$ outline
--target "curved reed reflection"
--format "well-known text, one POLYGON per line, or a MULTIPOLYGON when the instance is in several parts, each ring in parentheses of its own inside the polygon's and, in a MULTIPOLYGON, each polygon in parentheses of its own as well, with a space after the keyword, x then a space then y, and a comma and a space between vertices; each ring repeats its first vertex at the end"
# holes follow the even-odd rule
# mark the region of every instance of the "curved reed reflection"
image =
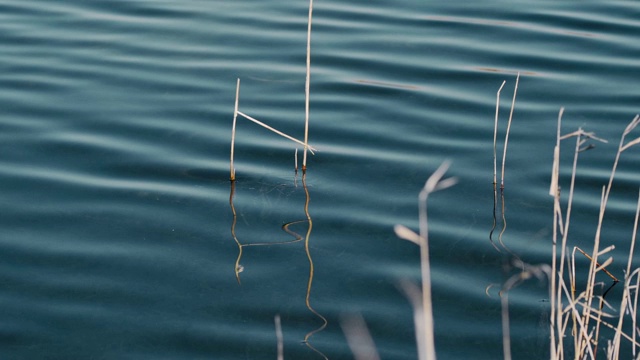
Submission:
POLYGON ((320 355, 327 359, 325 355, 309 343, 310 338, 317 333, 325 329, 328 323, 325 317, 316 311, 311 305, 310 298, 314 272, 314 265, 309 247, 311 231, 312 231, 313 225, 312 219, 309 212, 309 207, 310 197, 308 188, 306 184, 306 175, 303 171, 302 179, 302 183, 306 198, 305 202, 304 209, 308 222, 308 227, 305 239, 305 250, 309 263, 309 275, 306 295, 305 302, 308 309, 322 321, 322 325, 316 329, 311 331, 305 335, 304 342, 306 346, 320 355))
MULTIPOLYGON (((241 284, 240 274, 244 269, 241 263, 244 248, 252 246, 261 246, 282 245, 296 243, 304 240, 305 253, 309 264, 309 274, 306 291, 305 304, 308 310, 321 321, 321 325, 317 328, 307 333, 302 342, 310 349, 325 359, 329 359, 323 353, 312 345, 310 341, 311 337, 325 329, 328 324, 327 319, 311 306, 311 295, 314 273, 314 265, 310 249, 310 241, 313 224, 309 210, 310 196, 306 181, 306 175, 304 171, 301 180, 302 185, 305 195, 304 211, 306 219, 293 221, 286 223, 282 226, 282 230, 295 238, 291 240, 272 242, 242 243, 238 238, 235 230, 237 222, 237 213, 233 202, 235 195, 235 187, 236 181, 231 181, 229 202, 233 217, 231 225, 231 234, 238 247, 238 254, 234 266, 234 271, 238 284, 241 284), (307 230, 304 236, 290 229, 291 226, 296 224, 308 222, 307 230)), ((297 175, 294 181, 297 187, 297 175)))
POLYGON ((237 215, 233 201, 235 194, 235 181, 231 181, 231 186, 229 202, 233 217, 231 228, 231 234, 238 247, 238 256, 235 263, 234 270, 238 283, 241 284, 240 273, 245 269, 240 263, 243 253, 243 248, 253 246, 265 246, 276 245, 289 244, 301 241, 304 238, 299 234, 289 229, 289 226, 299 223, 305 222, 308 220, 300 220, 287 223, 281 226, 283 231, 293 236, 293 240, 280 241, 274 242, 263 242, 242 244, 238 239, 235 232, 235 228, 237 223, 237 215))

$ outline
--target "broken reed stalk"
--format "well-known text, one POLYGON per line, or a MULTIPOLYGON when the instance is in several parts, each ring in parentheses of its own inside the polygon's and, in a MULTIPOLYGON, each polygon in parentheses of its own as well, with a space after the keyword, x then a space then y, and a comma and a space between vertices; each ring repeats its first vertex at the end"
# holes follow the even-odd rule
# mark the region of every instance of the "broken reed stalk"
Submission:
POLYGON ((442 179, 450 165, 449 161, 445 161, 441 165, 428 179, 425 184, 419 195, 419 235, 402 225, 396 225, 394 228, 396 235, 401 238, 416 243, 420 248, 421 269, 422 285, 422 311, 423 317, 422 321, 423 325, 422 329, 423 333, 422 340, 424 344, 418 343, 419 359, 435 359, 434 327, 433 320, 431 285, 428 234, 427 203, 429 194, 452 186, 457 182, 457 178, 442 179))
POLYGON ((305 148, 308 148, 313 155, 315 153, 313 152, 318 150, 309 145, 304 143, 303 142, 272 127, 248 115, 247 115, 240 111, 237 111, 237 114, 269 130, 298 144, 305 146, 305 148))
MULTIPOLYGON (((550 194, 554 199, 553 234, 552 258, 550 286, 550 353, 553 359, 558 359, 562 358, 555 351, 563 352, 563 343, 562 336, 563 332, 559 327, 558 332, 559 335, 556 341, 555 326, 562 327, 562 313, 557 309, 562 309, 560 286, 556 291, 557 286, 556 281, 557 253, 557 238, 559 223, 559 219, 561 222, 560 194, 558 185, 559 169, 560 141, 561 121, 564 108, 561 108, 558 116, 557 135, 556 144, 554 151, 551 185, 550 186, 550 194)), ((562 247, 563 251, 562 262, 564 258, 565 243, 562 247)))
POLYGON ((231 147, 230 158, 230 180, 233 181, 235 180, 234 155, 234 145, 235 141, 236 123, 238 111, 239 93, 240 84, 240 80, 238 77, 237 81, 236 96, 235 100, 234 113, 232 131, 231 147))
POLYGON ((309 112, 309 105, 310 83, 310 64, 311 30, 312 20, 313 0, 310 0, 308 22, 307 46, 306 69, 305 94, 305 123, 304 146, 303 163, 302 167, 303 173, 306 172, 306 164, 308 145, 308 134, 309 112))
POLYGON ((518 72, 515 85, 514 91, 508 123, 505 137, 504 150, 502 162, 501 185, 501 190, 505 189, 504 188, 504 182, 505 164, 507 151, 508 139, 514 110, 517 92, 520 74, 520 72, 518 72))
POLYGON ((284 350, 283 339, 283 334, 281 324, 281 319, 279 314, 277 314, 274 318, 275 327, 277 342, 277 360, 284 360, 284 356, 283 354, 284 350))

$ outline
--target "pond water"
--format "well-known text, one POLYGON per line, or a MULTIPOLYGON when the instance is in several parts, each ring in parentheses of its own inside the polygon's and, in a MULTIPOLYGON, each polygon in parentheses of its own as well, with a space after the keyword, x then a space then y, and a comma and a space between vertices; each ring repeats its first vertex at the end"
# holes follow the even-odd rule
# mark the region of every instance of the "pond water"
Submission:
MULTIPOLYGON (((436 350, 439 359, 494 359, 503 357, 499 285, 515 271, 507 266, 514 257, 495 250, 488 237, 493 224, 493 142, 496 93, 506 79, 501 99, 498 150, 501 154, 517 72, 520 76, 506 159, 504 245, 528 264, 550 263, 553 213, 549 185, 559 108, 564 107, 563 134, 582 127, 610 141, 581 155, 570 243, 588 249, 593 240, 602 184, 606 184, 622 131, 639 111, 640 5, 633 1, 489 1, 475 4, 465 1, 315 0, 312 32, 309 143, 319 150, 308 158, 306 177, 293 173, 296 144, 238 117, 235 144, 236 182, 229 182, 229 163, 236 80, 241 78, 239 110, 296 138, 304 140, 306 51, 308 1, 235 1, 32 1, 2 0, 0 4, 0 202, 0 358, 13 359, 276 359, 275 316, 280 316, 285 359, 353 359, 340 323, 361 314, 382 359, 417 359, 412 307, 400 287, 401 281, 420 282, 419 247, 394 236, 394 224, 418 228, 418 193, 431 173, 447 158, 458 185, 429 196, 429 220, 436 350)), ((548 282, 531 280, 510 292, 511 337, 514 358, 549 357, 548 282)), ((623 279, 640 177, 637 172, 640 150, 631 149, 622 155, 603 231, 603 244, 617 246, 610 271, 623 279)), ((560 183, 568 188, 572 145, 565 145, 560 183)), ((611 296, 620 298, 621 286, 611 296)))

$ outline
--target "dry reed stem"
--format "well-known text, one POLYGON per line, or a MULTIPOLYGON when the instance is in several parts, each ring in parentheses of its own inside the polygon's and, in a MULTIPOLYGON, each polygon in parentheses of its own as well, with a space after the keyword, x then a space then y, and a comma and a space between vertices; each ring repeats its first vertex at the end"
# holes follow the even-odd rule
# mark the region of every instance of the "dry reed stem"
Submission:
POLYGON ((423 337, 424 345, 418 343, 419 359, 436 359, 434 337, 434 332, 431 289, 430 264, 429 254, 428 235, 427 202, 429 194, 452 186, 458 181, 454 178, 442 179, 450 165, 450 161, 445 161, 440 166, 428 179, 425 184, 419 195, 419 235, 402 225, 396 225, 394 229, 398 237, 414 242, 420 246, 422 289, 423 337))
POLYGON ((302 168, 303 172, 306 172, 306 165, 308 145, 308 135, 309 113, 310 82, 310 67, 311 45, 311 28, 312 22, 313 0, 310 0, 309 9, 308 23, 307 44, 306 70, 305 93, 305 124, 304 145, 303 164, 302 168))
MULTIPOLYGON (((574 156, 569 194, 564 222, 564 227, 562 219, 561 213, 558 213, 560 224, 560 232, 562 235, 562 240, 560 260, 560 265, 558 271, 559 275, 564 273, 564 264, 566 253, 566 249, 569 230, 575 185, 576 174, 577 170, 578 156, 581 151, 579 150, 584 143, 583 135, 595 138, 594 134, 586 133, 579 127, 579 130, 570 134, 558 138, 558 140, 568 139, 571 135, 576 137, 576 143, 574 151, 574 156)), ((562 309, 562 297, 560 292, 558 291, 556 299, 556 305, 557 309, 562 309)), ((558 346, 563 346, 562 337, 558 338, 559 343, 558 346)), ((560 193, 558 189, 558 205, 560 193)), ((554 250, 554 261, 556 254, 554 250)), ((559 146, 558 148, 558 157, 559 155, 559 146)), ((556 172, 556 176, 560 175, 556 172)), ((555 320, 559 323, 559 319, 555 320)), ((557 182, 555 186, 557 187, 557 182)))
MULTIPOLYGON (((566 323, 563 319, 564 310, 562 292, 562 288, 557 286, 559 281, 564 284, 564 262, 566 257, 567 241, 570 223, 577 168, 578 154, 583 151, 588 149, 592 146, 583 147, 587 139, 591 139, 606 142, 606 141, 596 137, 593 133, 586 132, 581 129, 565 135, 560 136, 562 116, 565 108, 561 108, 558 117, 556 145, 554 149, 553 165, 550 189, 549 193, 554 197, 554 211, 552 259, 552 267, 554 275, 551 279, 550 290, 551 305, 550 322, 550 337, 551 341, 550 348, 553 359, 564 359, 564 352, 563 335, 566 329, 566 323), (560 142, 571 137, 576 137, 570 187, 566 213, 563 220, 560 198, 559 176, 560 164, 560 142), (557 268, 558 244, 557 234, 563 235, 560 253, 560 264, 557 268)), ((579 323, 572 315, 574 334, 578 335, 574 337, 574 345, 576 354, 581 354, 580 349, 584 349, 584 343, 576 329, 579 323)), ((585 306, 583 307, 583 317, 581 323, 588 324, 589 315, 584 315, 591 312, 590 299, 585 301, 585 306)), ((610 275, 614 281, 618 281, 605 268, 610 262, 601 265, 594 261, 596 266, 589 270, 596 272, 602 270, 610 275)), ((575 290, 575 259, 573 254, 572 270, 569 275, 573 295, 575 290)), ((594 283, 587 285, 586 299, 593 290, 594 283)), ((596 254, 601 255, 611 249, 606 249, 596 254)), ((574 295, 569 298, 573 302, 577 301, 574 295)), ((596 324, 596 339, 599 329, 596 324)), ((590 272, 591 276, 595 274, 590 272)))
POLYGON ((499 112, 500 94, 503 88, 506 83, 506 80, 504 80, 496 94, 496 109, 495 114, 494 135, 493 148, 494 166, 493 181, 494 187, 497 183, 497 136, 499 112))
POLYGON ((247 119, 271 131, 292 141, 309 148, 309 150, 312 154, 318 150, 309 145, 304 143, 301 141, 296 139, 291 136, 284 133, 252 117, 247 115, 240 111, 237 111, 237 114, 242 116, 247 119))
POLYGON ((236 95, 235 100, 234 113, 232 129, 231 149, 230 156, 230 180, 233 181, 235 180, 234 153, 235 136, 236 128, 236 123, 238 111, 239 94, 240 84, 240 80, 238 77, 237 82, 236 95))
POLYGON ((283 333, 282 331, 280 315, 278 313, 274 318, 277 342, 277 360, 284 360, 284 356, 283 354, 284 350, 283 339, 283 333))
POLYGON ((518 72, 514 89, 514 91, 508 123, 505 138, 504 149, 502 162, 501 185, 501 189, 504 189, 504 180, 505 166, 507 150, 508 140, 514 110, 519 80, 520 72, 518 72))
MULTIPOLYGON (((562 307, 560 289, 556 290, 557 245, 558 223, 561 219, 560 194, 558 185, 559 171, 560 141, 561 120, 565 108, 561 108, 558 116, 557 135, 556 144, 554 152, 551 184, 550 187, 550 195, 554 197, 553 235, 552 258, 552 275, 550 281, 550 302, 551 306, 550 313, 550 353, 553 358, 558 359, 563 359, 563 337, 559 335, 556 341, 555 326, 562 327, 561 311, 562 307)), ((561 328, 558 328, 558 334, 564 334, 561 328)), ((565 245, 563 243, 563 250, 565 245)))

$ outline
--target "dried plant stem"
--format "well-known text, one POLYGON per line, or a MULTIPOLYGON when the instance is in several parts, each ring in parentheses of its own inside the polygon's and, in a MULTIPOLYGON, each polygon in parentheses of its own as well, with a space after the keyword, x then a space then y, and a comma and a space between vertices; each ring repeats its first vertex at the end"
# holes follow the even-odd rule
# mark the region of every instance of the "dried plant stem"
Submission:
POLYGON ((313 154, 315 153, 312 151, 317 151, 316 149, 309 145, 304 143, 303 142, 272 127, 252 117, 247 115, 240 111, 237 111, 237 114, 273 132, 288 139, 306 147, 308 147, 309 151, 313 154))
POLYGON ((284 355, 283 334, 281 324, 281 319, 279 314, 277 314, 274 318, 277 342, 277 359, 280 360, 284 360, 284 355))
POLYGON ((522 271, 510 277, 504 284, 500 293, 501 299, 503 342, 503 356, 505 360, 512 360, 511 348, 509 319, 508 302, 508 295, 511 290, 519 284, 535 276, 539 279, 542 280, 544 276, 549 277, 553 276, 551 275, 549 266, 545 264, 534 266, 529 265, 524 263, 517 259, 515 265, 521 268, 522 271))
POLYGON ((306 172, 306 164, 308 145, 308 136, 309 114, 310 81, 310 66, 311 44, 311 28, 312 22, 313 0, 310 0, 309 11, 308 23, 307 46, 306 69, 305 94, 305 125, 304 144, 303 163, 302 168, 303 172, 306 172))
POLYGON ((504 149, 502 162, 501 185, 501 190, 504 189, 504 184, 505 164, 507 151, 508 139, 510 131, 515 104, 520 74, 520 72, 518 72, 514 89, 514 91, 508 123, 505 138, 504 149))
POLYGON ((236 132, 236 123, 238 111, 239 93, 240 84, 240 80, 238 77, 237 81, 236 96, 235 100, 234 113, 232 129, 231 149, 230 156, 230 180, 233 181, 235 180, 234 155, 235 134, 236 132))
POLYGON ((563 343, 562 337, 563 331, 558 329, 558 337, 556 340, 555 326, 562 327, 562 311, 561 292, 560 287, 557 287, 556 280, 557 254, 557 237, 559 224, 558 223, 561 218, 560 199, 560 194, 558 185, 560 146, 560 135, 561 121, 564 108, 560 108, 558 119, 556 145, 554 149, 554 153, 550 193, 554 198, 553 236, 552 259, 552 270, 550 282, 550 301, 551 305, 550 314, 550 353, 553 359, 562 359, 563 343), (560 350, 560 354, 555 352, 560 350))
POLYGON ((505 79, 497 92, 496 97, 496 107, 495 116, 494 135, 493 147, 494 167, 493 180, 494 188, 497 183, 497 136, 498 124, 499 112, 500 98, 500 94, 505 84, 507 83, 505 79))
MULTIPOLYGON (((429 177, 419 195, 419 235, 402 225, 396 225, 394 229, 397 236, 403 239, 411 241, 420 246, 420 251, 422 286, 422 302, 420 310, 415 312, 423 315, 421 326, 416 326, 416 331, 424 333, 418 339, 419 360, 423 360, 427 359, 431 360, 436 358, 435 349, 431 286, 428 233, 427 205, 428 195, 438 190, 444 189, 453 185, 458 181, 454 178, 442 179, 450 164, 447 160, 429 177)), ((415 295, 409 299, 415 302, 415 295)), ((414 309, 418 307, 414 305, 414 309)))

